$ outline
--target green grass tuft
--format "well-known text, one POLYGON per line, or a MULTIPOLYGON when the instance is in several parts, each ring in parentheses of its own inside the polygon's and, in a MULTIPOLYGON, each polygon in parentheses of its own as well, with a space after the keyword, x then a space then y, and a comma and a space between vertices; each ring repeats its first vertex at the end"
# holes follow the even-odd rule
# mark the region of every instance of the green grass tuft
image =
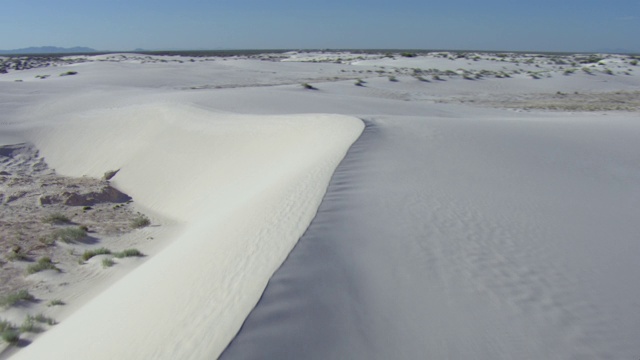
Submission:
POLYGON ((106 258, 102 260, 102 262, 103 268, 107 268, 112 266, 116 264, 115 263, 111 258, 106 258))
POLYGON ((41 271, 48 270, 55 270, 60 271, 53 263, 49 257, 42 257, 34 264, 28 266, 26 270, 27 274, 33 274, 41 271))
POLYGON ((19 332, 22 333, 30 332, 31 333, 39 333, 43 331, 43 330, 36 322, 34 317, 30 315, 28 315, 23 322, 19 329, 19 332))
POLYGON ((0 307, 10 307, 16 304, 21 301, 34 301, 35 297, 26 290, 21 290, 16 292, 0 297, 0 307))
MULTIPOLYGON (((66 243, 70 243, 81 240, 87 236, 87 232, 81 228, 74 228, 68 227, 70 228, 64 228, 55 230, 49 237, 49 240, 56 241, 62 241, 66 243)), ((46 243, 46 241, 42 241, 46 243)))
POLYGON ((116 258, 135 257, 140 257, 144 256, 139 250, 135 249, 127 249, 120 252, 117 252, 113 254, 116 258))
POLYGON ((111 254, 111 251, 105 247, 93 250, 88 250, 83 253, 82 258, 83 261, 86 261, 95 256, 100 255, 104 255, 111 254))

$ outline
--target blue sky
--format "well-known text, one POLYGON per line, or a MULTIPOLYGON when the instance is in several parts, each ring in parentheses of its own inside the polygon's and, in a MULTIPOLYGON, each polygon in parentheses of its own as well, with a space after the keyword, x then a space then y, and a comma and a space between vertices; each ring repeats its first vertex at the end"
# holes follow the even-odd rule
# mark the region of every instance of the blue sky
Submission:
POLYGON ((544 0, 530 1, 508 0, 441 0, 435 1, 398 0, 392 1, 366 0, 186 0, 180 1, 150 0, 0 0, 0 50, 49 45, 65 47, 86 46, 101 50, 164 49, 216 49, 387 48, 568 51, 596 51, 604 49, 625 49, 640 53, 640 0, 544 0))

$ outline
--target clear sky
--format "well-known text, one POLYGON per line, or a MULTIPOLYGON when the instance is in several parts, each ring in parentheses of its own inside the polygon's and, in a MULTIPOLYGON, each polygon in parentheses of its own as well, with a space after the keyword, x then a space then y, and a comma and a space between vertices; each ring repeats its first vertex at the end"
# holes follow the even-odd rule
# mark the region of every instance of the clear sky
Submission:
POLYGON ((359 0, 82 0, 0 0, 0 49, 12 49, 47 45, 64 47, 87 46, 100 50, 167 49, 291 49, 314 48, 382 48, 571 51, 628 50, 640 53, 640 0, 359 0))

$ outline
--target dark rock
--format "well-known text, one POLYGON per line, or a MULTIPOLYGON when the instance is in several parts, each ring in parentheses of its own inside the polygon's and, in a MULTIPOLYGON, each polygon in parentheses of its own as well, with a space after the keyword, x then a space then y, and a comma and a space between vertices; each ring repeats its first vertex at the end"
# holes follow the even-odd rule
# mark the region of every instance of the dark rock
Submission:
POLYGON ((124 203, 132 199, 131 197, 110 186, 106 186, 99 192, 93 192, 82 194, 64 192, 61 196, 66 197, 64 204, 70 206, 91 206, 100 203, 124 203))

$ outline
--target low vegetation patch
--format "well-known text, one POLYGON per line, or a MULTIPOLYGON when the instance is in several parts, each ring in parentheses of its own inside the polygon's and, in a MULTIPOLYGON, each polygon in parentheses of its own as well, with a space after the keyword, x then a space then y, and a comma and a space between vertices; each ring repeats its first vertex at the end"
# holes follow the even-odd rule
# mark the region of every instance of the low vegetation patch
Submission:
POLYGON ((62 241, 66 243, 72 243, 81 240, 87 236, 87 232, 83 229, 79 227, 66 227, 68 228, 57 229, 50 235, 48 240, 53 242, 58 241, 62 241))
POLYGON ((0 297, 0 307, 5 307, 5 308, 13 306, 22 301, 35 301, 35 297, 26 290, 22 290, 0 297))
POLYGON ((61 73, 60 76, 69 76, 78 74, 78 72, 74 71, 66 71, 68 72, 61 73))
POLYGON ((61 213, 57 212, 49 215, 44 218, 43 217, 43 222, 53 224, 59 224, 57 225, 63 224, 67 224, 71 223, 71 221, 68 217, 61 213))
POLYGON ((27 274, 32 274, 37 273, 41 271, 48 270, 54 270, 61 271, 54 264, 49 257, 42 257, 34 264, 28 266, 26 270, 27 274))

